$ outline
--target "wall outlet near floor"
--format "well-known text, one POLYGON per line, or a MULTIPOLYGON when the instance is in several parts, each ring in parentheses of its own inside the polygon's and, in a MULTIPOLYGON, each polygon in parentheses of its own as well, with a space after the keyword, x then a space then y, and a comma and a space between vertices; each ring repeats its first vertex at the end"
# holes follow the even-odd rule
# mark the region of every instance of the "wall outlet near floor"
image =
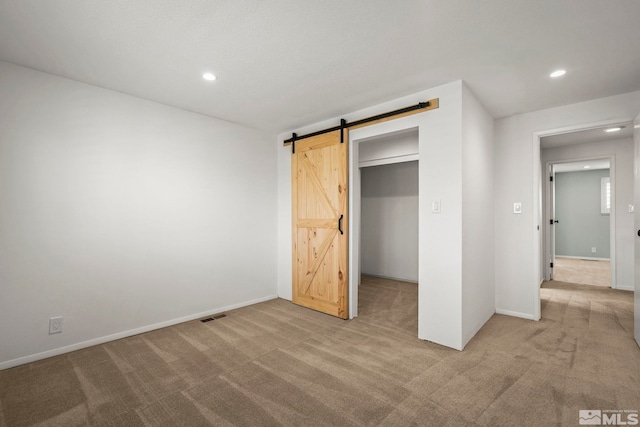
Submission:
POLYGON ((592 253, 596 253, 596 247, 592 247, 591 250, 592 253))
POLYGON ((60 317, 53 317, 49 319, 49 334, 62 333, 63 316, 58 316, 60 317))

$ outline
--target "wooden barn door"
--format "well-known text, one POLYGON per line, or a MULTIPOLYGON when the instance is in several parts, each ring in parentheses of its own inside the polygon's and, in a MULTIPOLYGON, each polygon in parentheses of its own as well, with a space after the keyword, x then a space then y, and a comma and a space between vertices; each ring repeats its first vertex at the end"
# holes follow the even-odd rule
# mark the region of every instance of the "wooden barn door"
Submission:
POLYGON ((343 143, 341 143, 341 130, 334 131, 294 142, 294 151, 292 158, 293 283, 292 301, 296 304, 345 319, 348 318, 348 193, 347 130, 344 128, 343 143))

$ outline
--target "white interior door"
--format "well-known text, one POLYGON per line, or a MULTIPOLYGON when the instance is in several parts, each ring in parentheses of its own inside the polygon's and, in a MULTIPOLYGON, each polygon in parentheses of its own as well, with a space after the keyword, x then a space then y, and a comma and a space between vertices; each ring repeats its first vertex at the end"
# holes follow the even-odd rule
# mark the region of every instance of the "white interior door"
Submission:
POLYGON ((634 216, 635 228, 637 231, 637 236, 635 237, 634 252, 634 336, 636 341, 640 346, 640 169, 640 114, 634 122, 634 160, 635 164, 634 171, 634 196, 635 212, 634 216))

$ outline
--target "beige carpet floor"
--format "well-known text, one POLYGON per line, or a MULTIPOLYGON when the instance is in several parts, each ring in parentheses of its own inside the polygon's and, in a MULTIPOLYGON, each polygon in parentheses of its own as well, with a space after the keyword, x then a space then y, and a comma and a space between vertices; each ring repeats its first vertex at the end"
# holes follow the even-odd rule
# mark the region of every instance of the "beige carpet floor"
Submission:
POLYGON ((611 285, 611 269, 609 260, 591 260, 570 258, 556 257, 554 263, 554 280, 579 284, 610 287, 611 285))
POLYGON ((279 299, 228 312, 227 317, 206 323, 194 321, 40 361, 0 372, 0 426, 69 426, 92 425, 133 426, 190 426, 213 425, 267 426, 286 425, 313 426, 355 426, 374 425, 397 426, 576 426, 580 409, 640 409, 640 350, 632 338, 632 293, 622 291, 556 282, 546 283, 541 290, 543 320, 536 322, 495 314, 462 353, 416 339, 417 285, 367 277, 360 289, 360 318, 345 321, 308 310, 279 299))

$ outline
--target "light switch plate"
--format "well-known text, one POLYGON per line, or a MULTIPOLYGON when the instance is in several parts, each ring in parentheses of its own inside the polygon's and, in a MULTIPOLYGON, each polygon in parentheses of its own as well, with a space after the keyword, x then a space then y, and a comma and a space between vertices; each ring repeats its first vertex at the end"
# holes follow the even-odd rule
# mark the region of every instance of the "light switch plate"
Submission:
POLYGON ((521 214, 522 212, 522 203, 518 202, 515 202, 513 206, 513 213, 516 214, 521 214))
POLYGON ((630 213, 634 213, 634 206, 633 204, 629 204, 628 207, 628 212, 630 213))
POLYGON ((432 213, 437 214, 441 213, 441 204, 440 200, 436 200, 432 202, 432 213))

